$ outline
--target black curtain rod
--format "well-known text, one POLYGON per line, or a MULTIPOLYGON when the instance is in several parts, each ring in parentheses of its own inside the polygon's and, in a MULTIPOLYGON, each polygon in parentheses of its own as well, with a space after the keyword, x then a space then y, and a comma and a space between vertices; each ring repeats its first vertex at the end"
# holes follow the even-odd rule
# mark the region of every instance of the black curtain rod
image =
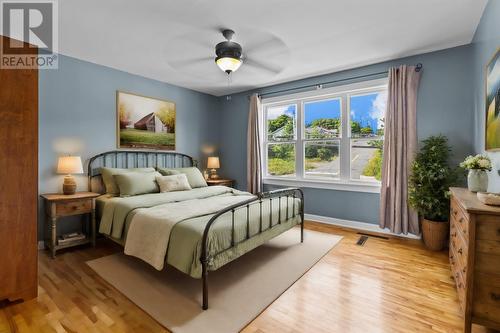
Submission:
MULTIPOLYGON (((364 78, 383 75, 388 73, 388 71, 380 72, 362 75, 346 78, 334 80, 316 84, 305 85, 303 86, 291 88, 270 92, 259 94, 257 95, 260 97, 282 93, 296 90, 300 90, 308 88, 316 87, 317 88, 321 88, 325 85, 346 81, 349 81, 364 78)), ((423 67, 422 63, 417 63, 414 71, 419 72, 423 67)))

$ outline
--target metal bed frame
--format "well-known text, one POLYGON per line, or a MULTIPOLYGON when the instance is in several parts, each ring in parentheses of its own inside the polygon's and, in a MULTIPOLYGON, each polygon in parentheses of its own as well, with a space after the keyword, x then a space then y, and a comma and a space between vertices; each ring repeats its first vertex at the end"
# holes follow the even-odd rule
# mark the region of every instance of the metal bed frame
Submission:
MULTIPOLYGON (((227 207, 219 211, 212 216, 205 227, 202 238, 200 261, 202 266, 202 310, 208 309, 208 276, 210 260, 220 254, 260 234, 276 227, 286 220, 300 216, 300 240, 302 244, 304 237, 304 198, 303 191, 298 188, 287 188, 259 193, 253 198, 227 207), (211 254, 208 247, 209 235, 211 229, 223 214, 231 214, 231 245, 217 253, 211 254), (246 237, 239 242, 235 242, 235 211, 246 209, 246 237), (257 233, 250 235, 250 205, 259 204, 259 229, 257 233), (264 198, 269 200, 270 209, 269 220, 264 222, 262 211, 262 205, 264 198), (272 204, 274 199, 278 201, 278 222, 273 224, 272 204), (283 221, 282 210, 282 198, 286 198, 286 212, 283 221), (297 211, 295 202, 296 198, 301 199, 297 211), (292 206, 290 211, 290 198, 292 198, 292 206), (267 223, 267 229, 263 228, 267 223)), ((93 179, 100 176, 100 167, 126 168, 147 167, 187 167, 196 166, 196 162, 191 156, 175 152, 150 151, 138 150, 117 150, 99 154, 90 158, 88 166, 89 190, 94 191, 93 179)))

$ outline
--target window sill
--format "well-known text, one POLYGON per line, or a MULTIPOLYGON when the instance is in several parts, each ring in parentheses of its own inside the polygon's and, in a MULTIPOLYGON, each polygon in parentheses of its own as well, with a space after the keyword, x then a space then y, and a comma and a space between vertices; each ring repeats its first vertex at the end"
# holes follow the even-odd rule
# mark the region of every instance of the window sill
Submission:
POLYGON ((283 186, 298 187, 325 189, 357 192, 376 193, 380 193, 380 189, 381 187, 379 183, 373 183, 358 181, 343 181, 339 180, 335 181, 329 181, 305 179, 299 179, 276 177, 267 177, 262 179, 264 184, 283 186))

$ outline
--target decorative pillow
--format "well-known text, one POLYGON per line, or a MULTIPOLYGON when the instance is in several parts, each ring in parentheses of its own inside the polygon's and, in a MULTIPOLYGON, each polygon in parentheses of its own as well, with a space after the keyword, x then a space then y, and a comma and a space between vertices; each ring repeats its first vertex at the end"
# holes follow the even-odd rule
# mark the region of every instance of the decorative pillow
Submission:
POLYGON ((125 197, 142 194, 153 193, 159 193, 159 188, 155 178, 162 175, 157 172, 129 172, 113 175, 120 192, 120 197, 125 197))
POLYGON ((171 175, 171 172, 178 172, 186 175, 189 183, 192 188, 206 187, 208 186, 203 176, 203 175, 199 169, 195 167, 189 167, 185 168, 159 168, 158 171, 164 175, 171 175))
POLYGON ((106 190, 107 194, 119 195, 120 191, 118 186, 115 181, 114 175, 127 173, 134 172, 147 173, 155 172, 155 168, 132 168, 128 169, 122 168, 114 168, 102 167, 101 170, 102 179, 104 183, 106 190))
POLYGON ((172 169, 159 169, 159 172, 163 174, 165 176, 176 175, 183 174, 180 171, 172 169))
POLYGON ((161 193, 168 192, 179 191, 190 190, 192 189, 185 174, 175 174, 177 175, 163 176, 156 176, 156 180, 159 186, 161 193))

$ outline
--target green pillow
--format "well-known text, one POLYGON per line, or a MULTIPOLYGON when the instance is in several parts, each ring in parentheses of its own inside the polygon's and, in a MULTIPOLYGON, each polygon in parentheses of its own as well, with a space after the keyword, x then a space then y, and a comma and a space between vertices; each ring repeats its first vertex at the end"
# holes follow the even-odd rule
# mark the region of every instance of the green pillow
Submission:
POLYGON ((185 168, 159 168, 158 170, 161 174, 166 175, 172 175, 176 174, 175 172, 184 174, 187 176, 189 184, 193 188, 206 187, 208 186, 201 172, 198 168, 194 167, 187 167, 185 168))
POLYGON ((143 173, 148 172, 155 172, 155 168, 132 168, 128 169, 122 168, 115 168, 101 167, 101 173, 107 194, 119 195, 120 193, 119 188, 114 179, 114 175, 127 173, 134 172, 139 172, 143 173))
POLYGON ((159 169, 160 172, 165 176, 177 175, 181 174, 181 172, 177 170, 169 169, 159 169))
POLYGON ((120 197, 125 197, 137 195, 141 194, 154 193, 159 193, 159 188, 155 178, 162 175, 157 172, 147 172, 143 173, 139 172, 129 172, 127 173, 116 174, 113 176, 120 191, 120 197))

